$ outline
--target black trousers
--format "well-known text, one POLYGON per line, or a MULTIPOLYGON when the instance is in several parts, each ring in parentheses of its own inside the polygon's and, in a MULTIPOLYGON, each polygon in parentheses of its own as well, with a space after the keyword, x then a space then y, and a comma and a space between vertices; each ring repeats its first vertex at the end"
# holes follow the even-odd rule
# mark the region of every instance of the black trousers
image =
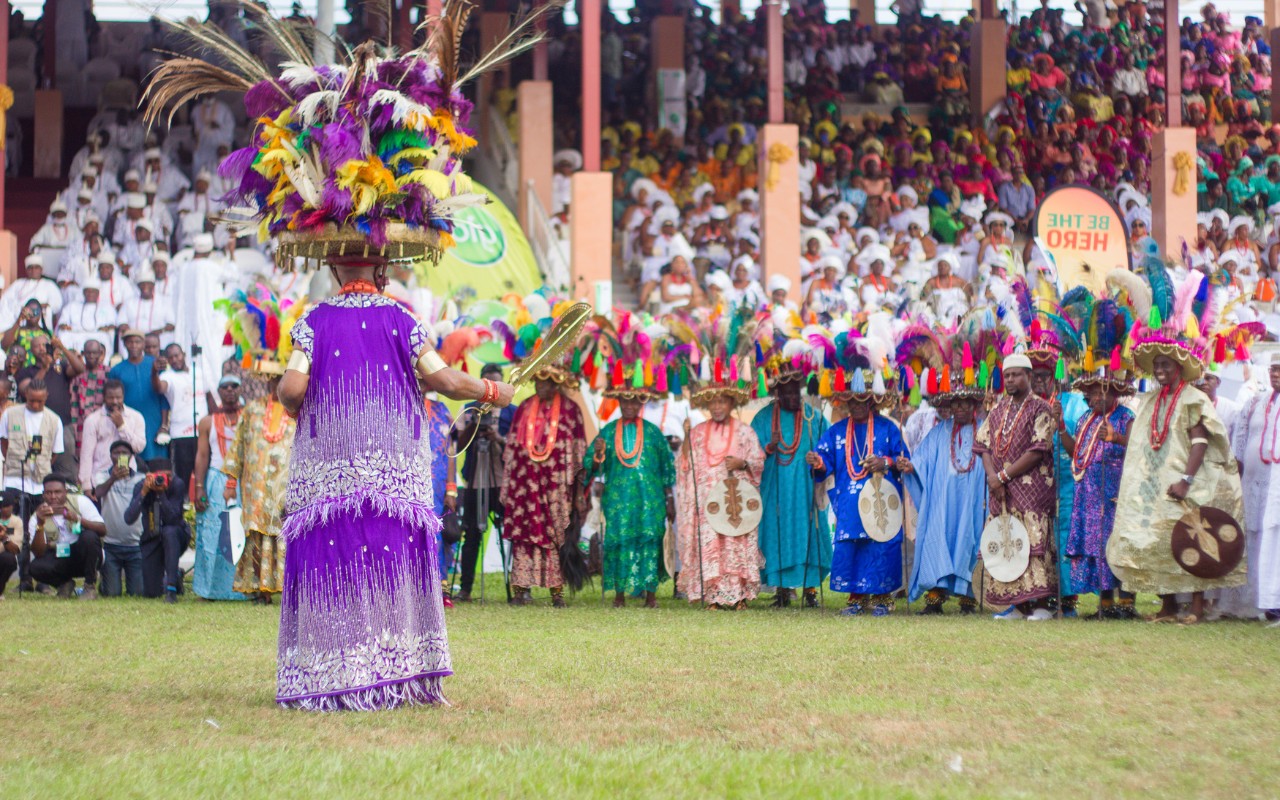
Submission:
POLYGON ((185 486, 190 486, 196 458, 197 444, 197 438, 193 437, 171 439, 170 450, 176 476, 182 479, 185 486))
POLYGON ((151 598, 161 597, 166 588, 172 586, 181 594, 182 584, 179 566, 180 557, 190 544, 190 534, 186 525, 170 525, 162 528, 159 533, 148 538, 143 538, 140 543, 143 562, 143 596, 151 598))
POLYGON ((499 500, 500 490, 496 488, 479 490, 464 488, 461 493, 462 507, 462 524, 464 535, 461 556, 458 567, 460 573, 461 591, 470 593, 473 587, 483 536, 491 517, 496 528, 502 528, 503 509, 499 500), (487 505, 488 513, 487 518, 481 519, 481 508, 487 505))
POLYGON ((96 585, 102 558, 101 537, 96 533, 83 529, 79 538, 70 548, 70 556, 58 559, 55 547, 49 547, 44 555, 32 560, 29 567, 31 578, 54 587, 76 578, 84 578, 86 587, 96 585))
POLYGON ((28 529, 28 522, 43 501, 43 495, 26 495, 16 490, 7 490, 19 500, 16 510, 21 513, 24 535, 17 561, 20 583, 31 589, 31 577, 28 569, 31 559, 29 537, 24 534, 28 529), (25 508, 20 500, 25 496, 25 508))
POLYGON ((4 590, 7 583, 18 567, 18 554, 9 552, 3 545, 0 545, 0 596, 3 596, 4 590))

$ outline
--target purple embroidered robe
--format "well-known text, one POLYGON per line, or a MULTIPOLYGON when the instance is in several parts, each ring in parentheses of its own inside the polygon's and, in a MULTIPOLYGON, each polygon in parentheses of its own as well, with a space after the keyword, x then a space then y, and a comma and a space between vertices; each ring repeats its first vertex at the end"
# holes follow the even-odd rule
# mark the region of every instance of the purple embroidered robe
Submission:
POLYGON ((282 536, 288 541, 280 630, 277 703, 307 710, 378 710, 405 704, 444 702, 439 679, 451 673, 435 544, 440 521, 434 510, 431 448, 423 398, 413 370, 419 355, 429 342, 429 335, 403 308, 387 297, 369 294, 345 294, 325 301, 305 313, 292 329, 293 344, 311 358, 310 382, 300 411, 291 459, 282 536))

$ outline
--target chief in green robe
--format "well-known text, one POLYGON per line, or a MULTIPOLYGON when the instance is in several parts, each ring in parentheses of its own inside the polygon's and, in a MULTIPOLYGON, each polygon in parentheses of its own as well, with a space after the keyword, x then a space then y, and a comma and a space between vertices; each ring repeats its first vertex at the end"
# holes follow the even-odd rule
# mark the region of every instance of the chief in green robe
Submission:
POLYGON ((601 508, 606 522, 603 543, 602 590, 615 592, 614 606, 623 606, 627 595, 645 598, 645 607, 656 607, 656 588, 667 577, 662 560, 662 546, 668 520, 674 519, 674 503, 672 492, 676 478, 674 457, 661 429, 641 416, 648 392, 638 391, 607 391, 619 401, 621 419, 606 424, 585 454, 583 467, 586 482, 602 477, 604 484, 601 508))
POLYGON ((751 425, 766 454, 760 488, 764 514, 759 527, 759 547, 766 563, 761 575, 761 584, 777 587, 774 603, 779 608, 790 604, 793 588, 804 587, 806 605, 817 606, 817 589, 830 571, 833 547, 826 511, 816 508, 813 478, 804 456, 815 449, 829 425, 819 410, 804 403, 801 397, 803 375, 774 384, 775 399, 756 413, 751 425))

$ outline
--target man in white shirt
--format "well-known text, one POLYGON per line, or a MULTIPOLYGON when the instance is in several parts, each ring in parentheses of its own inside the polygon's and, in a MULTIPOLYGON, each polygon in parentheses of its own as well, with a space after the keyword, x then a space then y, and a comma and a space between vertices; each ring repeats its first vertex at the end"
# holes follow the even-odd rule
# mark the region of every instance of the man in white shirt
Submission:
POLYGON ((212 176, 207 170, 197 174, 193 190, 185 194, 177 206, 179 238, 180 246, 188 246, 195 235, 213 229, 211 217, 216 215, 222 210, 222 204, 209 193, 212 176))
POLYGON ((554 170, 552 178, 552 214, 559 214, 569 207, 572 194, 572 174, 582 169, 583 161, 582 155, 578 151, 570 149, 565 149, 557 152, 554 157, 554 170))
POLYGON ((26 277, 16 280, 0 297, 0 327, 7 329, 15 323, 22 308, 29 300, 36 299, 42 306, 44 326, 51 328, 54 320, 62 308, 63 299, 56 283, 44 278, 44 260, 40 254, 33 253, 27 257, 25 263, 26 277))
POLYGON ((105 522, 91 500, 83 494, 69 494, 65 480, 57 475, 50 474, 43 478, 43 501, 36 509, 27 527, 31 555, 30 572, 32 578, 45 584, 58 586, 58 597, 69 599, 74 595, 76 577, 84 577, 83 600, 97 599, 96 583, 102 556, 102 538, 106 532, 105 522))
POLYGON ((102 344, 104 348, 110 349, 114 338, 114 331, 117 321, 116 311, 110 305, 99 302, 102 284, 94 275, 80 285, 84 299, 68 304, 60 313, 58 327, 58 335, 68 349, 78 351, 82 350, 88 341, 93 340, 102 344))
POLYGON ((193 166, 197 171, 217 167, 217 154, 219 146, 228 146, 232 144, 235 132, 235 118, 230 108, 212 94, 206 96, 191 111, 191 123, 197 142, 196 150, 193 156, 193 166))
POLYGON ((125 301, 136 295, 136 290, 127 279, 117 274, 115 256, 106 251, 99 254, 97 269, 97 277, 101 284, 101 290, 100 301, 118 311, 125 301))
POLYGON ((127 273, 131 275, 134 269, 149 266, 155 247, 153 240, 154 223, 148 218, 144 217, 136 222, 134 229, 134 239, 126 242, 119 252, 118 259, 127 273))
MULTIPOLYGON (((19 508, 25 522, 43 502, 42 478, 52 472, 54 459, 64 452, 62 421, 56 413, 46 407, 48 389, 42 378, 33 378, 27 385, 24 405, 15 404, 8 407, 0 420, 0 452, 3 456, 3 488, 21 494, 19 508)), ((20 584, 23 590, 32 590, 34 586, 28 571, 31 555, 30 540, 22 544, 19 559, 20 584)))
POLYGON ((208 414, 208 396, 212 391, 212 377, 200 374, 195 377, 185 361, 185 352, 181 346, 175 343, 165 349, 163 359, 166 365, 162 372, 153 373, 152 384, 154 390, 165 397, 169 407, 162 412, 161 431, 168 434, 175 474, 188 484, 194 469, 197 443, 196 430, 197 421, 208 414))
POLYGON ((118 248, 123 248, 127 243, 136 239, 136 226, 145 216, 147 205, 147 200, 145 195, 139 192, 132 192, 124 196, 124 208, 117 212, 111 231, 111 242, 118 248))
POLYGON ((166 252, 158 250, 152 255, 151 272, 154 278, 154 296, 164 307, 168 308, 172 320, 175 306, 175 291, 176 281, 169 275, 170 267, 170 255, 166 252))
POLYGON ((105 382, 103 392, 103 406, 86 416, 80 444, 79 465, 79 478, 84 491, 92 492, 93 476, 110 470, 112 466, 111 449, 115 442, 123 441, 128 443, 134 452, 141 452, 146 446, 146 433, 145 420, 140 412, 125 405, 123 384, 119 380, 110 379, 105 382))
POLYGON ((225 315, 213 307, 213 301, 226 296, 227 284, 236 280, 239 276, 235 267, 213 254, 213 236, 207 233, 196 236, 193 241, 194 258, 182 266, 175 278, 175 328, 173 341, 187 347, 194 343, 203 346, 202 355, 192 357, 192 367, 208 376, 219 376, 224 358, 221 343, 225 334, 226 322, 225 315))
POLYGON ((159 200, 167 205, 172 206, 178 199, 190 186, 188 179, 174 166, 164 166, 160 148, 151 148, 144 153, 145 160, 143 169, 144 187, 144 193, 147 185, 154 185, 156 189, 155 193, 159 200))
MULTIPOLYGON (((133 275, 138 294, 125 300, 119 313, 118 324, 128 328, 140 330, 146 334, 159 336, 162 346, 171 343, 175 326, 172 301, 156 298, 157 279, 154 271, 148 267, 142 267, 133 275)), ((162 262, 167 269, 167 262, 162 262)))
POLYGON ((148 182, 143 185, 143 193, 146 201, 145 214, 154 224, 154 233, 156 239, 167 242, 172 236, 174 229, 174 219, 167 201, 163 200, 159 193, 161 188, 156 182, 148 182))
POLYGON ((66 257, 69 249, 74 245, 79 235, 76 229, 68 222, 68 207, 60 198, 51 203, 49 218, 36 232, 31 239, 30 248, 31 252, 40 254, 49 262, 51 272, 55 272, 66 257))

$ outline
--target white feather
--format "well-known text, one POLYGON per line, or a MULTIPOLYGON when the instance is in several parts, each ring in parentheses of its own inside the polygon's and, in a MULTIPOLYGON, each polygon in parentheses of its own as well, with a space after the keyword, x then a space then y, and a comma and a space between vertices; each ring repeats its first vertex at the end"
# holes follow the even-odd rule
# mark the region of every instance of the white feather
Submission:
POLYGON ((318 91, 307 96, 297 104, 297 113, 300 121, 308 126, 315 125, 326 119, 331 119, 335 116, 342 98, 338 91, 318 91), (328 112, 323 119, 317 114, 322 106, 328 112))

